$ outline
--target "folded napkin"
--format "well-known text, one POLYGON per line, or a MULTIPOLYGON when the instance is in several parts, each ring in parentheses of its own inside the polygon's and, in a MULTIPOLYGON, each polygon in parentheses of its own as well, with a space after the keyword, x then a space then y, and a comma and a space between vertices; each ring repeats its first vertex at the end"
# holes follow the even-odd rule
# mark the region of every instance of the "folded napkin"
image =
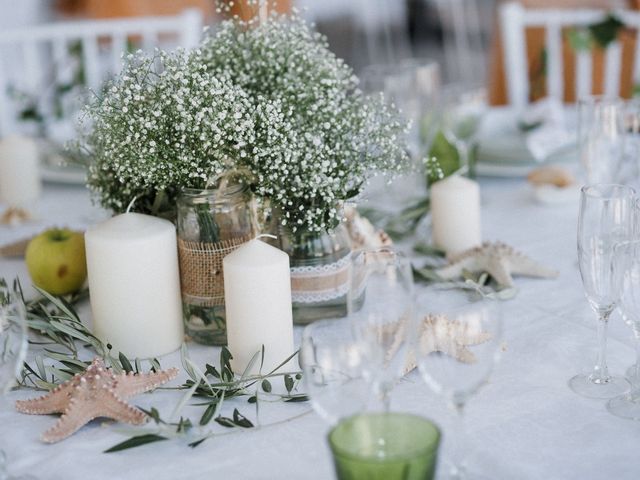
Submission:
POLYGON ((521 117, 520 126, 522 130, 526 131, 525 142, 528 150, 536 161, 543 162, 553 155, 575 143, 576 138, 566 127, 564 108, 558 99, 546 98, 530 105, 521 117))

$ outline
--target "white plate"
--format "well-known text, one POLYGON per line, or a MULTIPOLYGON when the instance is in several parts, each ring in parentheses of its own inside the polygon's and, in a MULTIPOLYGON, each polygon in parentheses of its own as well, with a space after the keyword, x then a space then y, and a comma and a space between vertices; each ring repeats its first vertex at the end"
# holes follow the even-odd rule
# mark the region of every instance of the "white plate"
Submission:
POLYGON ((41 164, 40 167, 40 171, 41 179, 46 182, 53 183, 73 185, 84 185, 86 182, 86 173, 83 169, 75 167, 58 167, 41 164))
MULTIPOLYGON (((553 155, 544 162, 539 162, 534 159, 526 146, 525 137, 518 127, 519 118, 515 111, 509 107, 496 107, 490 109, 483 122, 479 135, 479 144, 478 161, 476 168, 478 175, 507 177, 520 177, 525 176, 532 170, 543 165, 556 164, 565 164, 576 161, 576 149, 575 145, 553 155)), ((572 112, 569 111, 567 117, 572 118, 572 112)))

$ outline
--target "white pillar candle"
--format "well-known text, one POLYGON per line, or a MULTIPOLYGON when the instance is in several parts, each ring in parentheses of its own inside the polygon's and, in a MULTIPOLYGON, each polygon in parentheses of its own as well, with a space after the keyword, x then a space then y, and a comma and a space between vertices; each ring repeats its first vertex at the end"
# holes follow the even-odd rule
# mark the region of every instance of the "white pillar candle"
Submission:
POLYGON ((175 226, 169 221, 150 216, 133 213, 124 213, 88 229, 85 235, 86 254, 94 332, 103 342, 111 344, 115 352, 121 352, 131 358, 149 358, 169 353, 179 348, 183 340, 183 330, 176 234, 175 226))
POLYGON ((0 140, 0 201, 12 206, 24 206, 35 201, 40 196, 41 184, 39 172, 39 154, 36 142, 30 138, 12 135, 0 140))
MULTIPOLYGON (((228 348, 233 356, 232 367, 236 373, 242 373, 256 352, 260 351, 263 345, 266 350, 262 372, 266 373, 277 366, 294 352, 291 289, 291 285, 288 254, 259 240, 255 239, 248 242, 224 258, 223 263, 228 348)), ((259 358, 251 372, 256 374, 261 363, 259 358)))
POLYGON ((459 253, 467 249, 475 247, 482 243, 480 214, 480 196, 479 185, 475 181, 457 175, 453 175, 433 184, 431 190, 432 240, 435 246, 442 249, 449 255, 459 253))

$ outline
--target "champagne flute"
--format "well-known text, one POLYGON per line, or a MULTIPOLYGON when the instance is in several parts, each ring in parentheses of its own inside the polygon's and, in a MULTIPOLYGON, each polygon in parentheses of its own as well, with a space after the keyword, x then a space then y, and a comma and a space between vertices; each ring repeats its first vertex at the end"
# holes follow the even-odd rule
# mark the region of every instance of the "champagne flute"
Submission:
MULTIPOLYGON (((0 401, 8 393, 15 384, 17 378, 20 374, 27 350, 27 334, 26 313, 20 292, 16 289, 9 288, 4 282, 0 281, 0 401)), ((7 480, 25 480, 32 477, 11 477, 6 470, 6 457, 4 452, 0 449, 0 479, 7 480)))
POLYGON ((613 398, 626 392, 629 388, 629 383, 624 377, 610 376, 606 361, 606 348, 608 321, 620 298, 622 276, 614 267, 614 246, 619 243, 630 240, 634 232, 634 190, 627 186, 612 184, 596 184, 582 187, 577 240, 579 267, 585 293, 591 307, 597 315, 598 353, 596 363, 591 374, 579 374, 570 379, 569 384, 571 389, 580 395, 592 398, 613 398))
MULTIPOLYGON (((634 298, 629 295, 633 290, 629 289, 629 279, 623 278, 622 291, 622 295, 627 295, 626 298, 621 298, 621 304, 619 309, 623 319, 627 325, 631 328, 634 334, 635 340, 636 359, 635 363, 628 368, 625 375, 632 385, 640 384, 640 324, 637 324, 633 306, 629 302, 634 298), (623 299, 627 304, 626 306, 622 305, 623 299)), ((640 199, 636 199, 634 206, 634 227, 633 240, 640 239, 640 199)), ((626 265, 623 265, 621 272, 626 272, 626 265)))
POLYGON ((480 87, 475 88, 462 84, 453 84, 443 88, 442 123, 442 130, 449 143, 453 144, 458 151, 461 173, 467 175, 472 171, 471 158, 471 151, 477 139, 482 120, 488 108, 486 88, 480 87))
POLYGON ((484 298, 477 300, 462 292, 445 292, 431 288, 419 297, 418 303, 420 315, 415 323, 414 332, 414 350, 420 374, 433 391, 443 397, 455 412, 455 422, 451 436, 452 443, 449 458, 450 468, 449 477, 458 479, 467 477, 463 459, 464 430, 463 425, 465 407, 469 399, 486 383, 499 356, 502 331, 502 315, 501 302, 484 298))
MULTIPOLYGON (((632 328, 636 341, 636 347, 639 354, 638 344, 640 344, 640 241, 635 240, 616 245, 614 251, 614 267, 622 278, 621 283, 621 292, 619 304, 619 308, 627 324, 632 328)), ((640 386, 637 381, 640 377, 638 373, 639 365, 637 361, 630 371, 628 377, 632 379, 633 388, 628 394, 613 398, 607 403, 607 409, 613 414, 620 417, 636 420, 640 420, 640 386)))
POLYGON ((590 184, 617 182, 624 155, 624 139, 625 135, 624 118, 624 104, 619 98, 609 98, 605 96, 590 96, 579 100, 578 105, 578 132, 579 154, 581 162, 586 174, 586 181, 590 184))
POLYGON ((348 301, 349 315, 356 341, 359 345, 363 358, 363 376, 370 384, 383 406, 384 411, 389 411, 390 401, 390 393, 398 379, 407 372, 408 347, 407 340, 413 321, 414 293, 413 277, 410 262, 400 253, 390 248, 382 248, 377 250, 358 251, 352 254, 350 273, 350 290, 348 301))
POLYGON ((329 425, 335 425, 342 419, 360 412, 366 407, 369 396, 369 387, 362 375, 362 353, 354 338, 351 325, 346 318, 317 321, 306 326, 303 332, 300 349, 300 362, 304 373, 303 377, 312 407, 329 425))

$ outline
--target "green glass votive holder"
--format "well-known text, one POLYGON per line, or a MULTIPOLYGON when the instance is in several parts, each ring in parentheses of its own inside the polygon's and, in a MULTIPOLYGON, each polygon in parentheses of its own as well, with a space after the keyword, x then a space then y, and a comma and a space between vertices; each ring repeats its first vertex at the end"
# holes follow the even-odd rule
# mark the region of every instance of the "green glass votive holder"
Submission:
POLYGON ((401 413, 372 413, 356 415, 343 420, 331 430, 328 437, 333 457, 338 480, 430 480, 434 478, 440 437, 440 432, 437 426, 423 417, 401 413))

